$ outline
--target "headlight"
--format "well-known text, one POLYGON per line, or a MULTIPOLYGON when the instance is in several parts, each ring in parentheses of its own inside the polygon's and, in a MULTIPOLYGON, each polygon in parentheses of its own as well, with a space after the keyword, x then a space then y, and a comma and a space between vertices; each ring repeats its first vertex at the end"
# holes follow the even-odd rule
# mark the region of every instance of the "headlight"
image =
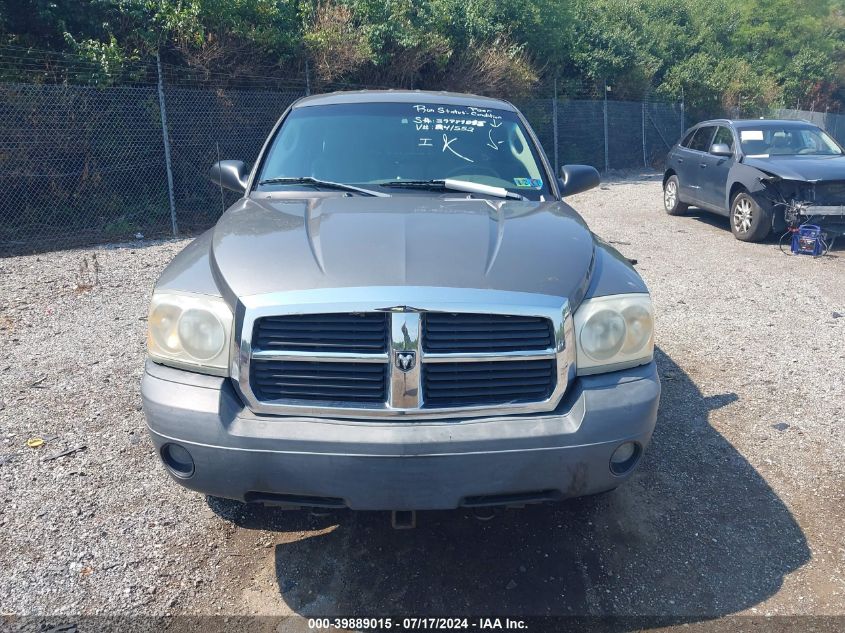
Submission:
POLYGON ((648 363, 653 359, 654 341, 654 313, 649 295, 640 293, 608 296, 585 300, 574 314, 578 374, 582 375, 613 371, 648 363))
POLYGON ((221 298, 197 294, 169 292, 155 292, 151 301, 148 323, 148 354, 154 361, 195 371, 217 375, 226 375, 228 370, 230 343, 232 332, 233 314, 221 298))

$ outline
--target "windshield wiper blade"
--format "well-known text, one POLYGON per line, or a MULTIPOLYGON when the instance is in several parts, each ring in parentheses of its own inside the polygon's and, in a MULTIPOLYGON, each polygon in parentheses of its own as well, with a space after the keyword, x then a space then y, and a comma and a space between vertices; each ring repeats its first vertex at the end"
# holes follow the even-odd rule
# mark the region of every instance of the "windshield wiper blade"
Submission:
POLYGON ((461 180, 445 178, 447 179, 419 180, 397 180, 378 183, 384 187, 407 188, 413 188, 435 190, 448 190, 485 195, 520 200, 527 200, 524 196, 514 192, 511 192, 504 188, 461 180))
POLYGON ((369 196, 380 197, 389 197, 389 195, 384 193, 361 188, 351 185, 331 181, 327 181, 308 176, 309 177, 282 177, 265 179, 258 182, 259 185, 272 184, 303 184, 332 189, 354 192, 369 196))

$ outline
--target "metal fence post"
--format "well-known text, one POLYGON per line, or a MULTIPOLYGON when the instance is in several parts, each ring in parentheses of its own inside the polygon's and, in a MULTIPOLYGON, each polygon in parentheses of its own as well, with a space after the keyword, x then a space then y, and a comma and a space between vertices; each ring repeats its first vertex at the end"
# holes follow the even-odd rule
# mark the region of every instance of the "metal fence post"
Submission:
POLYGON ((158 91, 165 160, 168 185, 169 200, 171 216, 172 232, 174 236, 178 236, 178 227, 176 215, 175 201, 171 157, 169 138, 164 95, 162 71, 159 52, 156 56, 158 80, 158 91))
POLYGON ((609 172, 609 152, 608 129, 608 86, 605 79, 604 86, 603 119, 604 143, 605 173, 609 172))
POLYGON ((559 161, 559 152, 558 129, 558 105, 557 82, 556 76, 554 79, 554 90, 552 107, 554 147, 553 146, 554 160, 554 166, 555 178, 559 173, 560 168, 559 161))
POLYGON ((306 96, 310 96, 311 92, 310 77, 310 70, 309 61, 306 56, 305 62, 305 66, 304 70, 305 74, 305 86, 306 96))
POLYGON ((642 105, 641 113, 642 127, 642 140, 643 162, 644 168, 648 168, 647 152, 646 133, 646 102, 644 97, 641 105, 642 105))
POLYGON ((681 115, 680 120, 681 118, 681 123, 680 138, 682 138, 685 130, 685 108, 684 93, 683 86, 681 86, 681 94, 680 107, 681 115))

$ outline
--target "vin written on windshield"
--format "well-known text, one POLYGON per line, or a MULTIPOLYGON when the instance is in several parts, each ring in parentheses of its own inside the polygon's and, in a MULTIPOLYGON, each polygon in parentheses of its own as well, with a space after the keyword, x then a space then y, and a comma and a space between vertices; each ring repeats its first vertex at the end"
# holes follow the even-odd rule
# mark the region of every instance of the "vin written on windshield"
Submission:
MULTIPOLYGON (((538 150, 516 112, 479 107, 424 103, 371 103, 367 104, 339 104, 312 106, 295 109, 285 120, 274 139, 264 163, 259 180, 263 187, 291 187, 293 183, 282 180, 308 177, 331 182, 379 188, 389 182, 458 180, 507 190, 536 201, 550 194, 538 150)), ((423 189, 406 188, 404 192, 413 195, 425 194, 423 189)))
MULTIPOLYGON (((442 152, 448 151, 468 162, 473 162, 473 159, 462 155, 453 147, 463 133, 483 133, 482 127, 487 129, 487 146, 494 150, 498 151, 503 141, 494 137, 494 132, 498 132, 499 128, 503 127, 502 117, 489 110, 472 107, 460 108, 450 108, 442 106, 433 107, 422 104, 413 106, 414 110, 418 113, 414 118, 413 122, 417 131, 422 133, 429 132, 442 133, 442 152)), ((421 135, 419 140, 421 147, 434 147, 434 139, 421 135)), ((408 121, 404 118, 403 123, 408 121)))

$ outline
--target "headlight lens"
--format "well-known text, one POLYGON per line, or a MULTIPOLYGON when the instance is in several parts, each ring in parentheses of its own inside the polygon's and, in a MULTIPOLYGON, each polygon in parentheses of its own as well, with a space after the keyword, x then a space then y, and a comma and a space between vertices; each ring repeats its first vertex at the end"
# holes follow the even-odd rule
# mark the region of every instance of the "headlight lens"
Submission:
POLYGON ((604 361, 611 358, 617 354, 625 342, 626 330, 625 320, 621 314, 612 310, 603 309, 590 316, 581 332, 580 340, 584 352, 592 359, 598 361, 604 361))
POLYGON ((219 319, 212 312, 194 308, 184 311, 179 320, 178 335, 184 349, 189 355, 201 360, 209 360, 218 355, 223 348, 225 341, 225 330, 219 319))
POLYGON ((653 337, 654 323, 654 319, 649 309, 639 304, 632 304, 623 309, 622 314, 626 327, 626 335, 621 351, 626 354, 636 353, 640 350, 644 348, 649 341, 653 337))
POLYGON ((155 292, 151 302, 148 323, 148 352, 151 359, 158 362, 204 373, 226 375, 228 370, 229 354, 233 317, 229 308, 221 298, 189 293, 155 292))
POLYGON ((580 375, 614 371, 650 362, 653 358, 654 340, 654 315, 651 301, 648 294, 634 294, 614 295, 585 300, 579 307, 574 316, 577 347, 577 367, 580 375))
POLYGON ((148 321, 150 334, 156 345, 166 352, 171 354, 175 354, 179 352, 180 344, 177 331, 177 328, 181 311, 177 306, 166 304, 160 304, 155 310, 151 310, 148 321))

